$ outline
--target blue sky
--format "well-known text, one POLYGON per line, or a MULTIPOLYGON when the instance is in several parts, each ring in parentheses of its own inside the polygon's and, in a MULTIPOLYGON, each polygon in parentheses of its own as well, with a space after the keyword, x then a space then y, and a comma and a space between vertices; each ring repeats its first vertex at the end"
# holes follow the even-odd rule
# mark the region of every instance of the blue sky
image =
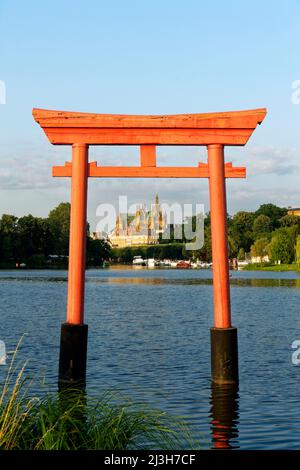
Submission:
MULTIPOLYGON (((51 178, 51 166, 70 158, 70 147, 52 147, 31 117, 32 107, 105 113, 150 114, 189 113, 268 107, 268 117, 256 131, 246 147, 226 148, 226 160, 248 167, 247 180, 228 181, 228 212, 254 209, 261 203, 272 202, 282 206, 300 206, 300 106, 291 103, 292 82, 300 78, 299 62, 300 52, 300 1, 255 0, 244 2, 230 0, 209 2, 198 0, 85 1, 53 0, 49 2, 0 0, 0 79, 6 84, 6 104, 0 104, 0 212, 46 216, 51 208, 63 200, 69 200, 69 180, 51 178)), ((128 195, 129 202, 150 202, 156 190, 165 202, 183 201, 203 203, 208 211, 208 188, 206 180, 94 180, 89 182, 89 221, 96 223, 96 206, 102 202, 116 202, 119 194, 128 195)), ((166 164, 195 164, 206 159, 205 148, 163 148, 158 149, 159 160, 166 164)), ((93 147, 90 160, 115 164, 137 162, 137 148, 93 147)))

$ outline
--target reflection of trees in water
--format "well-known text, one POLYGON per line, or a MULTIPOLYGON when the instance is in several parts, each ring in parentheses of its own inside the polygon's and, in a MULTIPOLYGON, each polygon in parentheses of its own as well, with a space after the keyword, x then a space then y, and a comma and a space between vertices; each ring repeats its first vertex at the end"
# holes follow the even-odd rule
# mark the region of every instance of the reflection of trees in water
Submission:
MULTIPOLYGON (((154 277, 153 278, 139 277, 121 278, 123 277, 110 277, 112 278, 100 279, 94 279, 90 281, 126 284, 163 284, 170 285, 174 284, 179 285, 212 285, 212 279, 193 279, 189 278, 185 279, 174 279, 154 277)), ((230 282, 231 285, 239 287, 279 287, 300 288, 300 279, 256 279, 231 279, 230 282)))
POLYGON ((235 385, 226 385, 212 384, 211 389, 211 395, 210 399, 211 407, 210 413, 211 421, 212 447, 215 449, 231 449, 239 447, 238 442, 239 407, 239 402, 238 387, 235 385))
POLYGON ((300 279, 276 279, 268 278, 270 279, 254 278, 249 279, 231 279, 230 281, 231 285, 242 287, 287 287, 300 288, 300 279))
MULTIPOLYGON (((144 277, 140 276, 132 277, 110 277, 105 275, 105 277, 98 277, 86 276, 86 282, 89 283, 138 284, 161 285, 212 285, 212 279, 199 279, 191 278, 181 279, 183 278, 176 279, 157 277, 144 277)), ((231 278, 229 283, 233 286, 242 287, 275 287, 300 288, 300 279, 275 279, 253 278, 235 278, 231 278)), ((67 282, 67 275, 55 276, 36 276, 28 275, 24 275, 20 276, 1 276, 1 281, 38 282, 67 282)))

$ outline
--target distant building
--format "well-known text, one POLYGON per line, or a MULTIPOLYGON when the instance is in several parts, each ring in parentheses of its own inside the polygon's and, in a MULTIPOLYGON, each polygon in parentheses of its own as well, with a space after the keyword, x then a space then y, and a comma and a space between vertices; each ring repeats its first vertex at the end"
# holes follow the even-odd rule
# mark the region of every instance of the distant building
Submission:
POLYGON ((292 215, 300 217, 300 207, 292 208, 293 207, 288 207, 288 215, 292 215))
POLYGON ((119 214, 116 218, 116 223, 115 228, 107 235, 113 247, 128 247, 133 246, 154 244, 158 243, 160 234, 163 233, 167 225, 167 218, 165 213, 163 215, 157 193, 155 197, 155 202, 152 206, 150 211, 146 210, 146 205, 142 205, 137 207, 135 215, 123 214, 119 214))
POLYGON ((265 255, 261 257, 257 256, 252 256, 251 259, 251 263, 265 263, 270 262, 269 256, 267 255, 265 255))

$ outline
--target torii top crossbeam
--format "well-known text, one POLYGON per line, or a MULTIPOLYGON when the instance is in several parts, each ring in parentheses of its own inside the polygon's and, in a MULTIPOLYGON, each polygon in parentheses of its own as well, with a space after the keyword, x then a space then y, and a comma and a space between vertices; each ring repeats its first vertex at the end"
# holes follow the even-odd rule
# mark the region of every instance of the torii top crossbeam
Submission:
POLYGON ((83 143, 93 145, 139 145, 143 144, 162 145, 207 145, 211 144, 234 145, 245 145, 257 125, 262 122, 266 114, 265 108, 251 110, 215 113, 195 114, 163 115, 124 115, 83 113, 34 109, 33 116, 43 129, 52 144, 70 145, 76 143, 83 143))
POLYGON ((209 178, 212 239, 214 291, 215 319, 215 328, 227 328, 231 327, 229 284, 226 195, 225 178, 230 177, 238 178, 245 177, 245 168, 235 168, 229 163, 224 164, 224 145, 239 146, 245 145, 258 124, 262 122, 266 114, 265 108, 251 110, 215 113, 148 116, 82 113, 37 109, 33 109, 33 117, 40 124, 51 143, 57 145, 72 145, 72 163, 66 163, 64 167, 53 167, 53 176, 68 176, 72 178, 71 193, 71 213, 69 265, 68 302, 67 322, 73 324, 83 324, 84 289, 87 183, 88 177, 140 177, 209 178), (139 145, 141 152, 141 165, 136 167, 98 166, 96 162, 88 163, 88 145, 139 145), (198 167, 156 167, 156 145, 179 145, 208 146, 208 163, 199 163, 198 167))

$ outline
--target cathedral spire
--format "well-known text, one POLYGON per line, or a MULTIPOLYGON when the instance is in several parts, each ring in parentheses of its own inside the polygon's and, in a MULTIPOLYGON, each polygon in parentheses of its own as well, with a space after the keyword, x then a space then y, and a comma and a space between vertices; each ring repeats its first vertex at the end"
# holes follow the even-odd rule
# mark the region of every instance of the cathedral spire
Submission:
POLYGON ((116 236, 118 237, 120 234, 120 217, 121 216, 117 215, 116 220, 116 236))
POLYGON ((141 226, 141 210, 140 206, 137 206, 136 209, 135 227, 136 232, 140 232, 141 226))

